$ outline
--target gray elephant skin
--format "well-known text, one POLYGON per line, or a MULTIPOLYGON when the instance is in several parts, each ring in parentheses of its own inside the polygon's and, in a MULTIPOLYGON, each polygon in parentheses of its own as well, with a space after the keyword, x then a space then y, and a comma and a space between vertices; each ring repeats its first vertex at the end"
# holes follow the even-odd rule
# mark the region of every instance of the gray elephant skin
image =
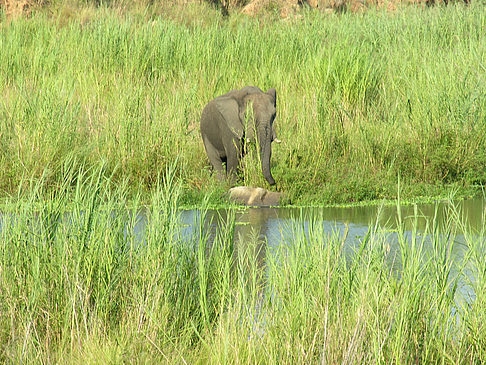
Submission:
POLYGON ((271 142, 274 140, 278 142, 273 125, 276 114, 276 90, 273 88, 264 93, 259 87, 247 86, 240 90, 233 90, 210 101, 202 111, 200 129, 205 149, 211 164, 214 168, 219 179, 229 178, 230 182, 235 182, 239 162, 245 153, 244 148, 246 142, 256 141, 259 147, 262 173, 269 184, 274 185, 275 181, 271 173, 270 165, 271 155, 271 142), (226 171, 222 164, 226 163, 226 171))

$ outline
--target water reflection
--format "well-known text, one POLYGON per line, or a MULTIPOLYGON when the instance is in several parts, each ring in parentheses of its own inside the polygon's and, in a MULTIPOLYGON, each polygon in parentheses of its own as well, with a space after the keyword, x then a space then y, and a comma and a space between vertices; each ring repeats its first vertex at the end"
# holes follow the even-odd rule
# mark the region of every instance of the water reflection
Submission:
MULTIPOLYGON (((476 234, 480 234, 484 231, 485 199, 470 199, 453 204, 443 203, 413 206, 402 206, 398 215, 396 206, 333 207, 319 208, 250 208, 243 210, 237 210, 235 214, 236 221, 235 238, 240 241, 257 238, 270 247, 276 247, 286 241, 286 237, 292 234, 296 226, 300 226, 302 233, 307 234, 309 222, 321 222, 324 235, 342 235, 347 232, 346 245, 352 247, 358 245, 370 229, 378 228, 382 232, 389 232, 388 238, 392 240, 401 220, 406 236, 415 227, 419 233, 430 229, 434 221, 438 232, 449 230, 451 224, 463 222, 464 226, 455 227, 459 241, 464 229, 476 234)), ((209 211, 204 215, 205 225, 211 237, 227 223, 229 211, 222 209, 209 211)), ((129 224, 125 233, 134 235, 135 241, 142 241, 149 218, 146 211, 139 211, 136 216, 130 215, 129 224)), ((201 214, 198 210, 180 212, 180 235, 182 239, 192 237, 201 214)), ((0 232, 6 221, 15 221, 15 215, 0 212, 0 232)), ((69 224, 73 218, 67 212, 63 217, 64 223, 69 224)))
MULTIPOLYGON (((392 270, 399 272, 401 268, 398 228, 402 221, 403 236, 407 242, 411 242, 415 227, 415 239, 423 244, 426 252, 435 249, 428 233, 434 228, 435 238, 441 240, 441 245, 448 245, 453 248, 450 254, 460 262, 466 251, 464 231, 484 237, 484 229, 485 199, 472 199, 453 204, 442 203, 414 206, 402 206, 398 212, 397 206, 370 206, 343 208, 249 208, 244 210, 230 211, 224 209, 209 211, 204 214, 197 210, 180 212, 179 231, 179 239, 193 242, 199 226, 198 221, 204 218, 204 227, 211 243, 227 223, 229 214, 235 214, 235 256, 251 245, 258 268, 264 268, 267 250, 290 244, 300 235, 308 236, 310 224, 319 224, 322 235, 344 240, 344 252, 347 257, 352 257, 370 232, 374 234, 373 241, 382 245, 387 254, 388 264, 392 270), (444 232, 453 234, 445 237, 444 232)), ((131 215, 124 225, 124 237, 137 245, 144 244, 149 218, 146 212, 142 211, 131 215)), ((13 224, 17 219, 12 213, 0 214, 0 234, 3 230, 7 221, 13 224)), ((473 298, 474 294, 466 282, 460 284, 460 292, 464 298, 473 298)), ((64 225, 71 226, 76 218, 67 213, 54 219, 62 220, 64 225)), ((466 267, 463 272, 473 280, 466 267)), ((36 226, 35 219, 31 223, 36 226)), ((111 215, 116 216, 112 211, 111 215)))
MULTIPOLYGON (((269 250, 293 244, 296 237, 308 236, 311 225, 319 225, 319 234, 344 241, 344 254, 351 260, 368 235, 373 235, 371 241, 379 245, 387 252, 386 259, 391 270, 400 275, 401 269, 401 250, 399 241, 402 236, 406 243, 414 241, 423 244, 425 254, 435 249, 430 234, 433 228, 435 238, 443 248, 452 247, 450 254, 457 262, 461 262, 467 250, 464 233, 467 232, 484 237, 485 229, 484 225, 485 199, 472 199, 453 204, 445 203, 401 207, 398 211, 396 206, 373 206, 342 208, 250 208, 243 210, 214 210, 203 213, 197 210, 180 212, 179 219, 176 223, 178 227, 178 239, 189 242, 198 242, 200 221, 204 219, 203 226, 211 244, 232 218, 231 214, 235 215, 236 226, 234 231, 235 247, 233 254, 239 259, 248 251, 252 256, 245 259, 254 260, 262 275, 265 275, 266 257, 269 250), (399 235, 397 230, 401 226, 403 235, 399 235)), ((116 221, 119 215, 114 212, 109 213, 113 221, 123 232, 125 239, 135 244, 131 246, 143 245, 149 229, 159 229, 150 223, 150 217, 145 210, 128 214, 128 219, 116 221)), ((476 298, 473 290, 475 274, 466 266, 465 268, 452 268, 451 273, 451 280, 462 270, 458 283, 456 301, 470 303, 476 298)), ((82 221, 83 215, 76 217, 66 212, 62 217, 57 216, 53 218, 68 227, 75 224, 76 220, 82 221)), ((0 235, 5 228, 6 222, 15 223, 16 219, 14 214, 0 214, 0 235)), ((34 230, 37 225, 34 218, 29 224, 34 230)), ((255 313, 249 315, 258 314, 258 303, 255 303, 255 313)), ((260 295, 268 295, 263 291, 271 288, 262 288, 260 295)))
MULTIPOLYGON (((376 229, 386 235, 385 239, 393 246, 397 239, 396 231, 401 220, 407 238, 410 238, 411 232, 414 226, 419 233, 431 229, 434 223, 438 232, 449 230, 453 223, 464 222, 464 227, 454 227, 457 231, 457 240, 463 244, 462 233, 463 228, 476 233, 483 231, 485 200, 481 199, 471 199, 452 205, 448 203, 443 203, 414 206, 402 206, 399 213, 396 206, 372 206, 341 208, 337 207, 325 208, 250 208, 236 212, 236 220, 235 239, 243 243, 256 237, 264 244, 270 247, 276 247, 282 244, 298 225, 305 235, 308 230, 308 225, 312 222, 321 222, 324 235, 336 235, 343 236, 346 231, 346 247, 357 247, 370 230, 376 229)), ((228 210, 221 209, 207 212, 205 217, 206 225, 213 235, 224 225, 227 220, 228 210)), ((193 233, 196 221, 200 213, 196 210, 181 212, 182 236, 189 237, 193 233)), ((146 217, 137 224, 136 232, 141 233, 146 223, 146 217)))
MULTIPOLYGON (((450 255, 458 262, 462 260, 467 248, 465 244, 464 230, 477 234, 484 231, 484 213, 485 203, 484 199, 473 199, 452 204, 442 203, 414 206, 402 206, 398 212, 397 206, 375 206, 344 208, 252 208, 236 212, 236 225, 235 230, 236 252, 243 251, 249 243, 255 244, 255 237, 258 240, 254 258, 258 267, 264 268, 267 250, 292 243, 297 233, 308 235, 309 225, 319 223, 323 236, 344 239, 344 251, 347 257, 354 255, 368 234, 373 234, 373 241, 381 244, 383 249, 388 252, 387 256, 388 264, 393 271, 399 273, 401 268, 401 254, 397 229, 401 225, 405 242, 409 242, 413 240, 424 247, 424 253, 434 251, 434 243, 429 234, 434 230, 435 240, 439 240, 439 244, 452 248, 450 255)), ((207 211, 206 225, 213 236, 227 221, 228 210, 207 211)), ((186 237, 192 236, 198 211, 187 211, 182 213, 183 230, 186 237)), ((460 296, 468 301, 474 299, 474 294, 469 283, 461 281, 458 287, 460 296)), ((452 275, 456 274, 458 270, 452 270, 452 275)))

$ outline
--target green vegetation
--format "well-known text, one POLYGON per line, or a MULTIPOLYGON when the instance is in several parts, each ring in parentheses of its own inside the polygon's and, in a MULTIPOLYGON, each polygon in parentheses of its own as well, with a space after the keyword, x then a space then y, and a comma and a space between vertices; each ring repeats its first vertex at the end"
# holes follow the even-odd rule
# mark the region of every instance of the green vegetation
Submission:
POLYGON ((235 213, 230 210, 226 218, 221 219, 213 242, 205 225, 206 210, 204 204, 195 223, 194 238, 180 237, 178 219, 181 188, 171 171, 154 187, 151 206, 145 209, 138 203, 128 209, 125 188, 111 189, 100 168, 86 175, 75 175, 76 184, 72 187, 66 182, 39 207, 38 202, 49 193, 47 181, 33 185, 31 191, 15 199, 11 214, 0 215, 0 362, 54 363, 294 363, 483 363, 486 359, 485 303, 486 293, 485 232, 469 234, 452 204, 446 221, 431 220, 425 233, 430 235, 430 242, 412 228, 412 236, 404 232, 405 216, 398 221, 398 245, 390 246, 386 233, 373 228, 354 251, 345 245, 343 235, 324 233, 317 217, 301 217, 280 247, 267 247, 255 238, 235 238, 235 213), (142 208, 148 218, 144 230, 140 228, 137 214, 142 208), (454 237, 465 231, 465 244, 458 252, 454 237), (310 222, 307 236, 302 230, 304 219, 310 222))
MULTIPOLYGON (((486 14, 481 4, 424 9, 409 7, 390 13, 370 11, 362 14, 325 14, 304 11, 301 18, 282 20, 273 15, 254 19, 234 14, 223 20, 219 11, 205 4, 191 4, 178 10, 120 12, 107 7, 86 7, 75 11, 54 1, 52 6, 16 19, 0 18, 0 196, 5 197, 28 187, 27 181, 43 179, 50 193, 59 190, 65 179, 65 170, 71 168, 88 171, 103 161, 114 188, 121 183, 127 183, 129 196, 148 199, 154 191, 157 177, 177 159, 177 178, 181 180, 183 204, 199 204, 208 193, 214 202, 220 202, 226 188, 214 180, 198 131, 199 114, 204 105, 215 96, 246 85, 256 85, 264 89, 276 87, 278 95, 277 133, 284 142, 273 147, 273 172, 279 190, 287 192, 294 204, 333 204, 396 197, 400 177, 404 199, 443 195, 452 185, 462 195, 469 194, 486 181, 486 14)), ((246 158, 242 184, 267 187, 254 158, 246 158)))
MULTIPOLYGON (((134 8, 127 12, 105 6, 76 8, 56 0, 29 15, 12 20, 0 13, 0 197, 7 208, 0 212, 0 362, 53 363, 480 363, 486 362, 486 261, 486 231, 472 232, 452 203, 446 219, 431 218, 423 232, 417 232, 418 213, 411 218, 398 216, 397 245, 389 243, 390 232, 372 227, 357 248, 346 247, 343 235, 324 233, 317 216, 295 218, 293 230, 278 247, 269 247, 254 237, 236 236, 235 210, 221 217, 213 234, 207 229, 208 206, 222 202, 226 188, 212 176, 198 131, 199 112, 208 100, 231 89, 249 85, 278 89, 277 133, 284 142, 273 149, 273 173, 281 190, 296 204, 344 203, 389 198, 412 199, 442 195, 452 186, 461 196, 480 188, 486 181, 486 13, 480 4, 424 9, 409 7, 392 13, 326 14, 303 12, 302 17, 283 21, 271 14, 253 19, 233 14, 223 20, 219 10, 204 4, 191 4, 181 8, 134 8), (182 206, 200 205, 193 237, 181 237, 179 216, 182 206), (148 218, 141 230, 140 211, 148 218), (456 242, 457 234, 464 234, 464 245, 456 242)), ((253 150, 243 162, 242 184, 265 186, 253 150)))

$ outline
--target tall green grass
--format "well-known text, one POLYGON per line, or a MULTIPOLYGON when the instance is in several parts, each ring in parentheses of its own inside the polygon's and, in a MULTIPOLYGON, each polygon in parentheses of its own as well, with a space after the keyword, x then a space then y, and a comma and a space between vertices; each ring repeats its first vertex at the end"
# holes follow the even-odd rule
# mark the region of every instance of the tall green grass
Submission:
MULTIPOLYGON (((458 185, 462 192, 485 182, 486 146, 485 14, 482 4, 468 5, 419 9, 411 7, 391 13, 369 11, 363 14, 328 15, 310 12, 297 19, 284 22, 273 18, 253 19, 234 15, 223 21, 216 10, 201 6, 201 18, 182 19, 149 13, 121 14, 102 8, 64 18, 41 13, 11 21, 2 18, 0 32, 0 188, 2 195, 15 193, 22 181, 44 178, 54 190, 62 183, 65 160, 79 160, 79 166, 97 166, 102 159, 113 182, 127 181, 133 191, 153 192, 159 174, 178 157, 180 169, 176 174, 182 178, 184 201, 198 203, 206 191, 219 191, 204 151, 198 128, 200 112, 209 100, 232 89, 250 85, 277 89, 278 100, 277 133, 284 143, 273 147, 272 166, 279 189, 287 192, 294 203, 315 203, 343 202, 396 197, 397 177, 401 177, 405 197, 441 194, 445 185, 458 185)), ((242 184, 266 186, 254 157, 245 162, 242 184)))
POLYGON ((127 189, 121 185, 115 193, 99 167, 87 173, 72 172, 74 184, 65 184, 60 189, 63 193, 40 202, 45 195, 46 181, 37 183, 14 202, 11 209, 0 216, 0 361, 34 363, 184 363, 409 363, 483 363, 486 359, 486 335, 484 322, 486 278, 484 232, 471 232, 452 203, 446 221, 431 218, 423 233, 416 230, 417 212, 412 219, 412 231, 404 231, 406 216, 398 221, 398 244, 390 249, 390 234, 375 225, 353 250, 344 244, 347 233, 325 233, 317 215, 296 218, 280 246, 268 247, 254 235, 235 237, 235 215, 233 210, 218 220, 218 230, 210 231, 207 210, 204 205, 196 216, 192 238, 180 236, 179 210, 181 187, 172 169, 156 183, 150 208, 128 201, 127 189), (465 232, 465 243, 459 251, 454 249, 456 234, 465 232), (147 218, 144 230, 139 229, 141 211, 147 218))

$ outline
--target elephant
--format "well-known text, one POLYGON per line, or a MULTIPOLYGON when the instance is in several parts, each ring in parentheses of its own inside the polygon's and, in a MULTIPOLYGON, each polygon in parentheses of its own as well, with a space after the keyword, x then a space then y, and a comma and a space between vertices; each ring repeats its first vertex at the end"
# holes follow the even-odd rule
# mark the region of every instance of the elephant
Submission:
POLYGON ((262 188, 249 187, 245 186, 238 186, 230 189, 229 194, 230 199, 244 205, 251 206, 278 206, 281 201, 283 194, 279 192, 272 192, 262 188))
POLYGON ((269 184, 274 185, 275 181, 271 173, 270 165, 271 155, 271 141, 279 142, 273 125, 276 114, 276 90, 273 88, 264 93, 259 87, 248 86, 238 90, 233 90, 210 101, 204 108, 201 115, 200 130, 204 146, 210 162, 214 168, 219 179, 223 180, 227 177, 232 183, 236 178, 238 165, 245 152, 244 150, 245 142, 257 141, 260 151, 261 167, 263 175, 269 184), (226 172, 222 164, 226 162, 226 172))

